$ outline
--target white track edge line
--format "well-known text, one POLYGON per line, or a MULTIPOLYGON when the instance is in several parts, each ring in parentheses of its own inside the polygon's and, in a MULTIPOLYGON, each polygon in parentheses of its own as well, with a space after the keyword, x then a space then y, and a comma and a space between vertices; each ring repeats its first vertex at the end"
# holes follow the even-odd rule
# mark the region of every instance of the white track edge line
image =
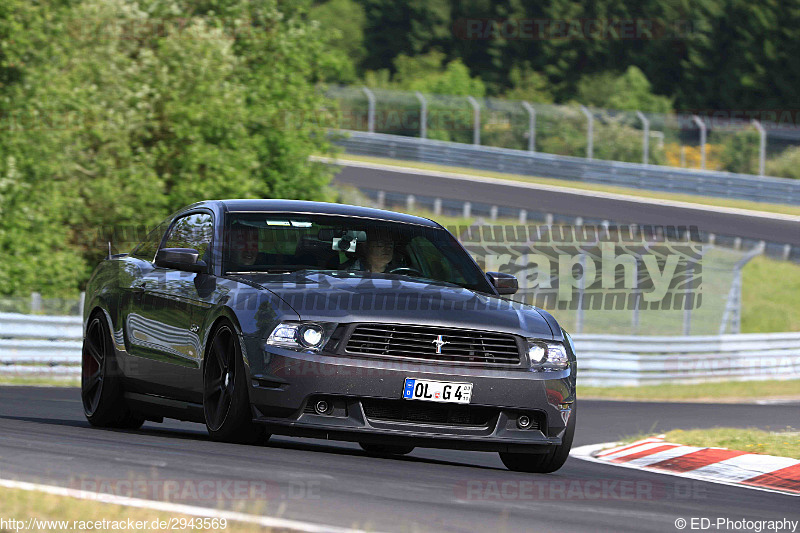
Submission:
POLYGON ((671 207, 760 218, 793 222, 800 222, 800 216, 738 208, 726 207, 672 200, 649 198, 619 193, 613 193, 553 185, 540 184, 503 178, 483 177, 474 175, 391 165, 317 156, 309 156, 310 161, 347 166, 399 172, 420 175, 426 175, 444 178, 463 180, 483 183, 508 185, 523 188, 562 193, 595 198, 600 198, 671 207))
POLYGON ((261 516, 189 505, 155 501, 103 493, 79 490, 65 487, 27 482, 0 478, 0 487, 30 491, 42 492, 54 495, 118 505, 207 518, 215 518, 253 524, 269 528, 298 531, 310 533, 365 533, 360 530, 273 517, 261 516))
POLYGON ((627 468, 652 473, 680 477, 712 483, 784 495, 800 497, 800 494, 767 488, 726 481, 716 478, 693 475, 689 472, 682 472, 682 473, 656 469, 623 463, 615 463, 596 458, 591 454, 602 449, 619 444, 615 442, 603 443, 586 445, 573 448, 570 453, 571 457, 578 459, 605 465, 627 468))

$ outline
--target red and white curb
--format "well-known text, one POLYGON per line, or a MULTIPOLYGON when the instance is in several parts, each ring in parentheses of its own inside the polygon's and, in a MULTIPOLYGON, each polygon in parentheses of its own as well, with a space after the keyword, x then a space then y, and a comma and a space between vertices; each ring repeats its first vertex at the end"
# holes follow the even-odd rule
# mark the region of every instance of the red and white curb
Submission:
POLYGON ((584 446, 573 449, 571 456, 581 459, 694 479, 800 496, 800 460, 719 448, 701 448, 666 442, 662 435, 641 440, 630 444, 608 443, 584 446))

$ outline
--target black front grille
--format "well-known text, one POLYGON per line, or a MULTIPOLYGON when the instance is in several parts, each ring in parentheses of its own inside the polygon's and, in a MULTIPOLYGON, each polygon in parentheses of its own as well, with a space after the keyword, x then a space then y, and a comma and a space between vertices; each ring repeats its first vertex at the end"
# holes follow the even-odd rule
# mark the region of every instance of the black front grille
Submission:
POLYGON ((354 353, 378 356, 399 357, 466 364, 499 365, 505 366, 518 365, 520 361, 519 349, 516 338, 511 334, 430 326, 379 324, 363 324, 356 326, 349 338, 345 348, 348 353, 354 353))
POLYGON ((497 415, 497 409, 476 406, 429 403, 409 400, 362 399, 361 403, 367 419, 450 425, 487 427, 492 419, 497 415))

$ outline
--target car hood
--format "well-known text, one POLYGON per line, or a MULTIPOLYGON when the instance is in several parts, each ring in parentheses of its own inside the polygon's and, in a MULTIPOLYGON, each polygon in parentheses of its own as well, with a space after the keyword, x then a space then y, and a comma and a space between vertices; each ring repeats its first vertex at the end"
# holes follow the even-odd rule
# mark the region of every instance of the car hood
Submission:
POLYGON ((261 274, 238 275, 280 297, 297 312, 302 320, 323 321, 342 323, 362 322, 436 325, 505 332, 523 336, 551 339, 561 339, 561 330, 549 314, 531 306, 452 285, 416 280, 412 278, 387 274, 365 274, 312 272, 287 275, 261 274))

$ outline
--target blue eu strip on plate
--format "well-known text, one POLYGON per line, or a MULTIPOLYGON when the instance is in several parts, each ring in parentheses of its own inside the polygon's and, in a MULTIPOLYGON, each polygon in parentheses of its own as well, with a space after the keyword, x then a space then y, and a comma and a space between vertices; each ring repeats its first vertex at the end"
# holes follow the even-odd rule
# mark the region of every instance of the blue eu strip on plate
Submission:
POLYGON ((413 392, 415 383, 415 379, 407 378, 405 381, 405 385, 403 393, 403 398, 408 399, 413 398, 413 392))

